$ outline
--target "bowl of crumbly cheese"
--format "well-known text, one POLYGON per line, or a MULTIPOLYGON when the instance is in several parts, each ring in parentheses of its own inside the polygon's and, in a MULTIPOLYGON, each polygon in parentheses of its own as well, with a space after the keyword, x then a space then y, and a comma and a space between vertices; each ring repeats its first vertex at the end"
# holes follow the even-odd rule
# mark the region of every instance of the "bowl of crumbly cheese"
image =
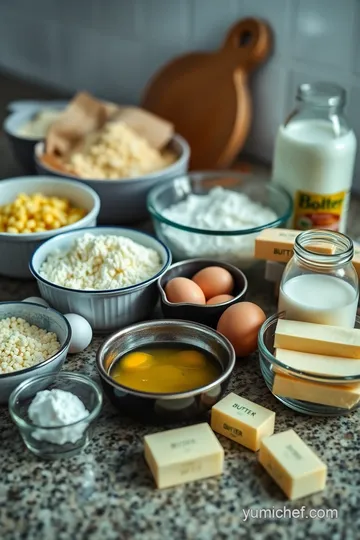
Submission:
POLYGON ((123 224, 142 220, 147 217, 146 204, 146 197, 150 189, 159 182, 174 177, 187 171, 190 153, 190 148, 186 141, 178 135, 174 135, 168 145, 162 150, 155 149, 146 139, 123 122, 108 122, 98 132, 89 134, 82 145, 61 161, 61 170, 57 169, 45 162, 43 158, 45 147, 43 142, 38 143, 35 148, 35 157, 36 167, 39 174, 48 174, 65 177, 75 178, 87 184, 97 192, 101 200, 101 211, 99 215, 99 221, 107 224, 123 224))
POLYGON ((24 381, 13 391, 9 399, 9 409, 11 417, 17 426, 27 448, 36 455, 45 459, 56 459, 64 457, 72 457, 86 446, 90 440, 92 424, 100 412, 102 404, 102 394, 100 389, 94 381, 85 375, 63 371, 53 376, 34 376, 24 381))
POLYGON ((207 258, 229 263, 243 269, 250 267, 255 262, 254 253, 256 235, 265 228, 279 227, 285 224, 292 212, 292 201, 290 196, 284 189, 269 181, 256 176, 229 171, 217 171, 213 172, 198 172, 180 176, 153 188, 148 196, 147 205, 157 235, 171 250, 174 260, 178 261, 195 258, 207 258))
POLYGON ((143 320, 150 316, 158 300, 157 281, 171 264, 171 253, 163 243, 150 235, 139 231, 118 227, 91 227, 67 233, 60 234, 41 245, 34 253, 30 263, 30 270, 37 281, 41 296, 62 313, 76 313, 86 318, 95 332, 108 333, 132 323, 143 320))
POLYGON ((59 371, 66 358, 71 338, 71 328, 65 317, 60 313, 51 308, 36 304, 24 302, 0 302, 0 403, 6 403, 13 389, 33 375, 46 375, 52 378, 59 371))

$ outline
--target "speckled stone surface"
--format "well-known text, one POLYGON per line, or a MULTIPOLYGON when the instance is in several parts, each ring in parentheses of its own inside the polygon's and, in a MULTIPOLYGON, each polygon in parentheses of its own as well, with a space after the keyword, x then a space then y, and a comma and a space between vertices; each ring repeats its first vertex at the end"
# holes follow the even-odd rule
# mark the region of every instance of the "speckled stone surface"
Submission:
MULTIPOLYGON (((304 416, 287 409, 271 395, 263 381, 256 354, 248 359, 237 363, 229 389, 276 412, 276 432, 292 428, 307 442, 328 465, 329 473, 325 492, 290 503, 257 462, 257 455, 224 438, 218 437, 225 450, 225 473, 220 477, 157 492, 143 457, 142 436, 159 429, 142 425, 119 415, 105 399, 103 409, 95 425, 92 440, 83 452, 71 459, 48 462, 40 460, 27 451, 5 407, 0 407, 0 540, 86 540, 148 540, 295 539, 352 540, 360 537, 360 469, 359 412, 337 418, 323 418, 304 416), (300 509, 305 504, 305 515, 314 509, 336 509, 338 518, 325 517, 321 519, 278 517, 268 514, 277 510, 300 509), (266 509, 267 515, 258 514, 266 509)), ((262 279, 264 268, 261 262, 249 275, 249 299, 258 303, 270 315, 276 308, 272 292, 273 287, 262 279)), ((63 369, 84 373, 98 381, 94 360, 101 338, 96 338, 85 353, 68 357, 63 369)), ((38 293, 34 282, 22 282, 0 278, 0 301, 24 298, 38 293)), ((353 200, 351 209, 350 230, 354 238, 360 236, 359 202, 353 200)), ((0 159, 8 159, 7 149, 0 144, 0 159)))

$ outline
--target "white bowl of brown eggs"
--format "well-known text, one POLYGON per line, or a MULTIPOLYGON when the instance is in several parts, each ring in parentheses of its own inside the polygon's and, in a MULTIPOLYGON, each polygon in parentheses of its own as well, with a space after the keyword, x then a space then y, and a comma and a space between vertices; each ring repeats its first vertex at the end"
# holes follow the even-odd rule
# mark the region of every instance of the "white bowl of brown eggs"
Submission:
POLYGON ((86 185, 74 180, 58 179, 45 176, 33 177, 29 176, 0 181, 0 275, 15 278, 30 278, 29 261, 36 248, 43 242, 59 233, 96 225, 97 219, 100 209, 100 199, 94 190, 86 185))

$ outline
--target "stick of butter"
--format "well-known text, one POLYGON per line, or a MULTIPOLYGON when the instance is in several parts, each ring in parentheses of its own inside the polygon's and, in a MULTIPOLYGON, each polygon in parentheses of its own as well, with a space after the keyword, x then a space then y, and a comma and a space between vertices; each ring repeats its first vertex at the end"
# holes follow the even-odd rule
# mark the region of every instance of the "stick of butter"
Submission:
POLYGON ((275 334, 274 345, 275 349, 287 349, 295 351, 324 355, 349 358, 360 359, 360 329, 339 327, 319 324, 295 321, 283 319, 279 319, 277 323, 275 334))
POLYGON ((294 500, 320 491, 324 489, 326 483, 327 467, 305 443, 301 439, 294 430, 290 430, 273 435, 262 439, 260 447, 259 458, 259 462, 273 479, 285 493, 289 499, 294 500))
POLYGON ((344 377, 360 375, 360 360, 356 360, 352 358, 347 358, 301 352, 288 350, 278 348, 280 349, 276 349, 275 356, 278 360, 287 366, 309 374, 333 377, 344 377))
MULTIPOLYGON (((302 231, 286 229, 278 229, 273 228, 269 229, 265 229, 259 233, 255 240, 255 258, 279 262, 286 263, 290 260, 293 254, 293 248, 296 236, 302 231)), ((354 244, 354 251, 353 264, 360 278, 360 245, 355 243, 354 244)), ((328 246, 323 246, 317 245, 310 248, 312 251, 316 251, 322 253, 332 253, 328 246)))
POLYGON ((158 488, 165 488, 176 485, 221 474, 223 470, 224 458, 224 451, 215 435, 206 422, 195 425, 166 431, 145 436, 144 443, 145 459, 152 473, 158 488))
POLYGON ((262 437, 270 435, 274 432, 275 414, 274 412, 237 395, 233 393, 231 393, 213 406, 211 412, 211 426, 214 431, 254 451, 259 449, 262 437))
POLYGON ((278 396, 325 405, 347 409, 353 408, 360 400, 360 383, 338 384, 322 383, 288 375, 280 372, 275 372, 272 390, 273 393, 278 396))

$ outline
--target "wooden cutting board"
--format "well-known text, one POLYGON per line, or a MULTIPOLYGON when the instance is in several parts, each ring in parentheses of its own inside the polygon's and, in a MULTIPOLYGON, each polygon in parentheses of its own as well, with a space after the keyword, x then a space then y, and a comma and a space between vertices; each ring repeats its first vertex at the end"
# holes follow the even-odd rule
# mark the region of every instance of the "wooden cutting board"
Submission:
POLYGON ((190 165, 191 169, 221 168, 229 167, 241 149, 246 139, 252 118, 251 101, 248 86, 248 74, 266 59, 270 51, 271 35, 268 26, 260 20, 249 18, 238 22, 230 29, 222 47, 214 52, 190 53, 173 60, 155 75, 146 88, 142 103, 143 107, 173 123, 176 131, 189 141, 192 153, 190 165))

